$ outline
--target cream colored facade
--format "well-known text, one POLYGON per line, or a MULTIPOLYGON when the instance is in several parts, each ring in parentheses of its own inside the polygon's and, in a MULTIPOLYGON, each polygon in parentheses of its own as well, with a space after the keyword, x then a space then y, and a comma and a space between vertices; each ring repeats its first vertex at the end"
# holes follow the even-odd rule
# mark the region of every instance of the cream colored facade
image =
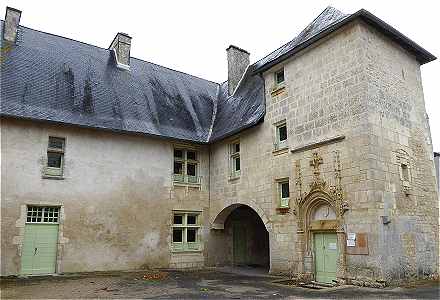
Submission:
POLYGON ((270 273, 290 273, 301 279, 313 279, 315 262, 312 237, 314 232, 334 232, 338 237, 337 281, 375 286, 392 281, 402 281, 438 276, 439 255, 438 238, 438 200, 429 130, 424 104, 419 62, 404 49, 361 21, 350 23, 294 56, 264 73, 266 92, 266 115, 263 122, 232 137, 210 145, 183 145, 198 150, 201 186, 179 186, 172 184, 173 148, 180 144, 176 141, 134 135, 8 119, 1 119, 2 155, 2 275, 19 274, 26 206, 32 204, 61 206, 61 217, 56 273, 107 270, 122 270, 152 267, 192 268, 234 263, 228 217, 239 205, 246 205, 257 213, 268 233, 270 273), (173 211, 201 212, 200 251, 174 252, 171 247, 173 211), (43 175, 48 136, 58 136, 66 139, 64 180, 44 179, 43 175), (229 144, 235 141, 240 143, 241 173, 238 178, 231 178, 229 144), (288 126, 288 148, 280 151, 274 148, 276 124, 285 121, 288 126), (288 179, 290 186, 289 208, 279 209, 278 181, 288 179), (355 250, 346 248, 347 236, 352 233, 364 237, 364 248, 355 250), (317 223, 314 215, 321 207, 328 207, 333 217, 317 223), (274 72, 284 67, 285 83, 279 86, 274 85, 274 72), (402 165, 409 169, 409 178, 402 175, 402 165))

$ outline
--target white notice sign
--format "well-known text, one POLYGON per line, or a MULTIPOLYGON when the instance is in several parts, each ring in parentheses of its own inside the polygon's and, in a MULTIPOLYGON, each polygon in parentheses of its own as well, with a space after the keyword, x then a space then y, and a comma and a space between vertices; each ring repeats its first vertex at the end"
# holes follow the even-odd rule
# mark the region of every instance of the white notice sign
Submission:
POLYGON ((336 250, 337 248, 336 243, 329 243, 328 245, 328 249, 331 250, 336 250))
POLYGON ((347 239, 347 247, 355 247, 355 240, 347 239))
POLYGON ((347 240, 356 240, 356 233, 348 233, 347 238, 347 240))

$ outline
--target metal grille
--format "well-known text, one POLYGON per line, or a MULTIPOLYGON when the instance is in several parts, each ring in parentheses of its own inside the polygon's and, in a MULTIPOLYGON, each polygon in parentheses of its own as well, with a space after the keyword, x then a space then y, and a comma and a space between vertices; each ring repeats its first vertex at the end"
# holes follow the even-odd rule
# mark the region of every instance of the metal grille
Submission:
POLYGON ((27 222, 30 223, 58 223, 59 217, 59 207, 52 207, 32 206, 28 206, 27 209, 27 222))

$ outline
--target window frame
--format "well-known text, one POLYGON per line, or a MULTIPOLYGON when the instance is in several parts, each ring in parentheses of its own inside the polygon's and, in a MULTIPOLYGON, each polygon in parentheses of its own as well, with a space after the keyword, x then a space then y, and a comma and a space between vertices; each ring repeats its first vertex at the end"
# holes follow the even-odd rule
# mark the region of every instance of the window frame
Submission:
POLYGON ((290 182, 289 178, 285 178, 277 180, 277 190, 278 206, 281 208, 287 208, 291 206, 289 206, 290 198, 290 182), (283 197, 283 192, 282 188, 283 184, 287 184, 289 195, 288 197, 283 197))
POLYGON ((26 219, 25 224, 59 224, 61 216, 61 206, 53 206, 31 205, 26 205, 26 219), (49 221, 50 218, 53 221, 49 221), (32 219, 37 219, 35 221, 32 219), (38 211, 41 210, 41 213, 38 211), (43 220, 47 219, 48 221, 43 220), (56 221, 53 220, 56 219, 56 221))
POLYGON ((274 72, 274 80, 275 86, 280 86, 284 84, 286 79, 285 75, 285 71, 283 66, 282 68, 281 68, 274 72), (282 81, 278 81, 279 77, 279 74, 283 74, 282 75, 283 80, 282 81))
POLYGON ((230 178, 234 179, 235 178, 239 178, 241 175, 241 154, 240 156, 241 150, 241 145, 239 140, 235 140, 229 144, 229 157, 230 163, 229 161, 230 169, 230 178), (236 167, 237 165, 237 161, 238 159, 238 164, 240 168, 237 171, 236 167), (236 151, 236 147, 238 144, 238 151, 236 151))
POLYGON ((65 148, 66 150, 66 139, 65 137, 53 136, 49 136, 48 139, 46 154, 46 164, 44 174, 47 178, 48 177, 62 178, 64 174, 65 148), (60 155, 60 166, 59 168, 55 167, 50 167, 49 164, 49 154, 56 154, 60 155), (62 144, 62 148, 51 147, 51 140, 54 139, 61 140, 62 144))
POLYGON ((172 218, 171 239, 172 251, 175 252, 198 251, 201 251, 201 228, 202 228, 200 220, 201 218, 201 212, 189 211, 173 211, 172 218), (181 242, 174 242, 174 229, 178 229, 182 230, 181 242), (188 242, 188 230, 195 230, 195 242, 188 242), (174 221, 175 216, 182 216, 182 224, 175 224, 174 221), (195 216, 196 220, 195 224, 188 224, 188 216, 195 216))
POLYGON ((200 162, 199 159, 199 151, 194 149, 177 146, 173 148, 173 182, 180 184, 200 184, 199 167, 200 162), (175 173, 174 164, 177 162, 182 164, 182 174, 175 173), (188 175, 188 165, 195 165, 195 175, 188 175), (188 159, 188 152, 195 152, 195 159, 188 159), (182 151, 182 157, 175 157, 175 150, 182 151))
POLYGON ((274 146, 275 150, 280 150, 287 149, 288 147, 288 133, 287 124, 286 120, 284 120, 274 124, 275 128, 275 139, 274 146), (286 128, 286 139, 282 141, 281 142, 280 133, 280 128, 281 128, 284 127, 286 128))

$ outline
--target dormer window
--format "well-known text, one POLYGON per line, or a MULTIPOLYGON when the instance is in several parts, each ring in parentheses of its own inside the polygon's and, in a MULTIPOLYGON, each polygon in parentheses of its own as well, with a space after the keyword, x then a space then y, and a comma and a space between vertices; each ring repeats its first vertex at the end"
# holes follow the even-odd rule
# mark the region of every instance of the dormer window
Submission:
POLYGON ((280 85, 280 84, 284 83, 285 79, 284 72, 284 68, 275 72, 275 83, 276 85, 280 85))

